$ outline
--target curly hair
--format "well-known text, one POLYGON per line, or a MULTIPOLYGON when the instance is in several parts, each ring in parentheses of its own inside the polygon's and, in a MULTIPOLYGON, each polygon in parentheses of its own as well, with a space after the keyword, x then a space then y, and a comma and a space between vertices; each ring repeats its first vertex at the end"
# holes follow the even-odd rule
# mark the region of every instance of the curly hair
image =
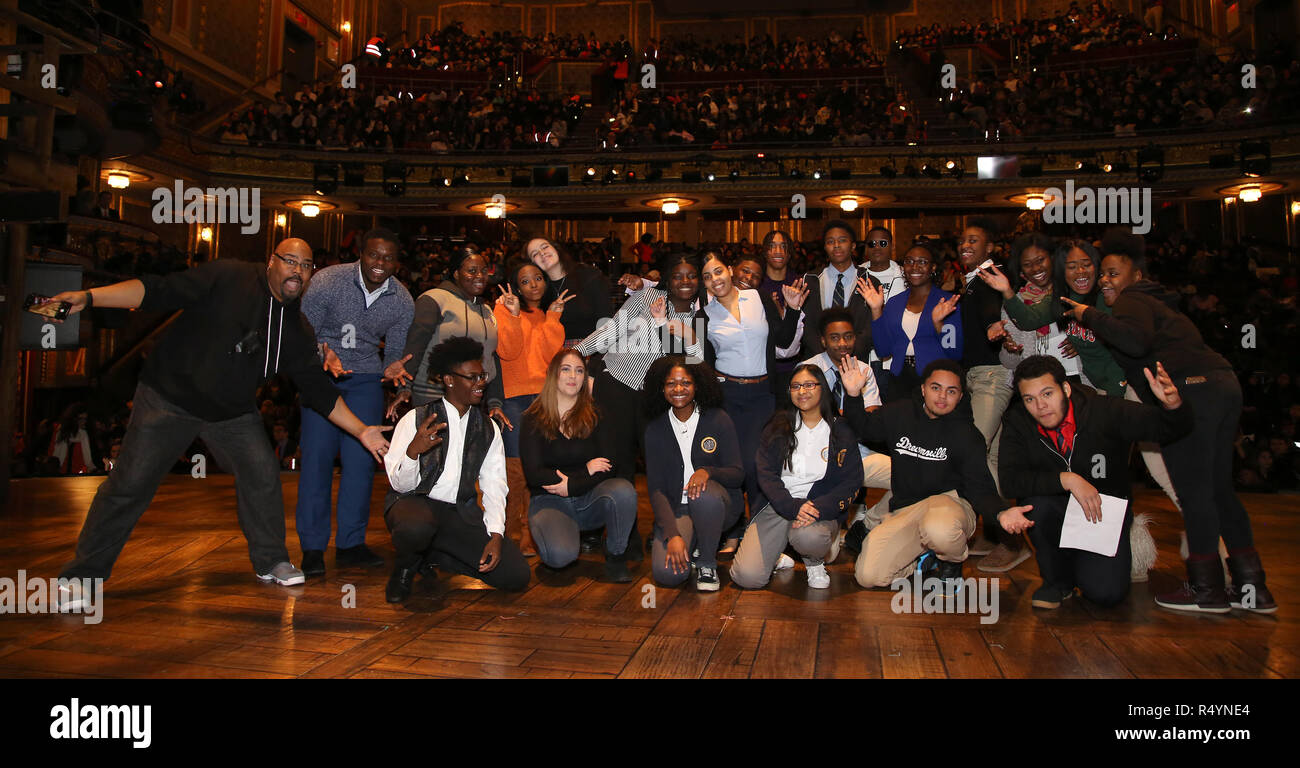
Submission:
POLYGON ((682 366, 695 383, 695 402, 701 411, 723 406, 723 393, 715 372, 707 363, 688 363, 683 355, 667 355, 654 361, 648 370, 644 382, 644 409, 648 420, 653 420, 668 410, 670 406, 663 394, 664 384, 673 369, 682 366))

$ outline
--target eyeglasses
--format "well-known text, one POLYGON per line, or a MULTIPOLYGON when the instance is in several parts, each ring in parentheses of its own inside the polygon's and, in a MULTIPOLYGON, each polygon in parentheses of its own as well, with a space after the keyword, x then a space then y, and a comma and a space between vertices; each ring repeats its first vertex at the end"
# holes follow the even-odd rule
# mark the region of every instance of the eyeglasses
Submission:
POLYGON ((804 391, 805 392, 810 392, 820 386, 817 381, 797 383, 793 382, 789 385, 789 390, 792 392, 804 391))
POLYGON ((311 272, 314 268, 314 263, 310 261, 300 261, 286 258, 277 252, 273 254, 286 264, 290 268, 296 270, 301 269, 305 272, 311 272))
POLYGON ((451 371, 450 374, 467 380, 473 383, 482 383, 487 381, 489 377, 487 373, 481 373, 469 375, 451 371))
POLYGON ((878 247, 882 248, 889 247, 891 243, 889 240, 885 240, 868 240, 864 242, 868 248, 873 248, 878 247))

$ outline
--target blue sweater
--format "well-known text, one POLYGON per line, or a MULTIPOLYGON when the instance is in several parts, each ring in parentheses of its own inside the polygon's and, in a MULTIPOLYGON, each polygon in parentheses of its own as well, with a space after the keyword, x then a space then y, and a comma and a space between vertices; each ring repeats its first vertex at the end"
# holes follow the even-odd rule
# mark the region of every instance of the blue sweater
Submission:
POLYGON ((318 343, 326 343, 338 356, 344 368, 359 374, 382 374, 388 364, 400 358, 414 314, 414 302, 405 286, 393 277, 388 278, 385 290, 368 308, 358 263, 347 263, 327 267, 313 274, 302 300, 302 311, 313 327, 318 343), (379 344, 381 337, 386 345, 381 359, 379 344))
MULTIPOLYGON (((931 362, 942 357, 960 361, 963 356, 963 327, 960 308, 954 310, 944 321, 945 332, 942 337, 936 334, 931 317, 932 310, 939 301, 948 298, 953 295, 934 285, 930 291, 922 311, 913 343, 916 369, 918 374, 931 362), (953 329, 948 331, 949 324, 953 329)), ((890 368, 891 375, 897 376, 901 373, 908 344, 908 339, 902 328, 902 319, 911 291, 903 291, 889 298, 884 307, 881 317, 871 323, 872 338, 876 352, 883 359, 891 356, 895 359, 890 368)))

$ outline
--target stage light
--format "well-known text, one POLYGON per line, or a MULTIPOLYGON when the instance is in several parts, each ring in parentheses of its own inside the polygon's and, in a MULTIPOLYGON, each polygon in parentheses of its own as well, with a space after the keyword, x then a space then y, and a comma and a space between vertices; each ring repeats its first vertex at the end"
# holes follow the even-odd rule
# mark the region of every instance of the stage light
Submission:
POLYGON ((734 169, 729 172, 729 177, 731 181, 736 181, 740 179, 741 174, 739 170, 734 169))
POLYGON ((1260 187, 1256 185, 1242 187, 1238 193, 1239 199, 1243 202, 1249 203, 1258 202, 1262 196, 1262 191, 1260 187))
POLYGON ((339 169, 338 164, 326 163, 314 163, 313 186, 316 194, 323 196, 331 195, 337 190, 339 169))
POLYGON ((931 163, 925 163, 922 167, 922 173, 926 175, 928 178, 935 179, 941 178, 942 174, 940 169, 935 165, 931 163))
POLYGON ((705 176, 705 180, 708 182, 713 182, 717 178, 713 172, 708 172, 705 176))
POLYGON ((950 159, 945 164, 945 168, 950 171, 953 171, 957 166, 956 162, 950 159))
POLYGON ((107 177, 107 185, 115 189, 124 189, 129 187, 130 181, 130 177, 126 173, 118 172, 110 172, 107 177))
POLYGON ((1240 143, 1241 165, 1241 171, 1243 175, 1255 178, 1269 174, 1271 170, 1271 144, 1266 141, 1244 141, 1240 143))
POLYGON ((1077 170, 1085 174, 1095 174, 1100 173, 1102 169, 1096 162, 1085 160, 1076 162, 1076 170, 1077 170))
POLYGON ((618 170, 611 168, 603 175, 602 184, 608 185, 614 183, 618 178, 618 170))
POLYGON ((199 237, 202 241, 207 242, 211 242, 213 235, 213 231, 211 227, 205 225, 200 231, 199 237))
POLYGON ((623 175, 626 183, 634 183, 638 180, 638 175, 634 169, 626 169, 623 175))
POLYGON ((593 167, 588 167, 585 172, 585 177, 588 179, 593 179, 596 175, 596 169, 593 167))
POLYGON ((308 202, 301 204, 300 211, 304 217, 315 218, 320 212, 320 207, 315 203, 308 202))
POLYGON ((1108 174, 1112 172, 1114 167, 1111 163, 1105 163, 1102 167, 1103 171, 1108 174))
POLYGON ((674 215, 678 213, 680 209, 680 205, 678 201, 674 200, 665 200, 661 205, 661 212, 665 215, 674 215))
POLYGON ((1029 194, 1026 198, 1026 208, 1032 211, 1040 211, 1044 209, 1046 204, 1045 197, 1040 194, 1029 194))
POLYGON ((848 213, 857 210, 859 206, 858 199, 851 197, 843 197, 840 201, 839 206, 842 211, 848 213))
POLYGON ((504 217, 505 211, 504 206, 498 203, 490 203, 484 208, 485 216, 489 219, 500 219, 504 217))
POLYGON ((815 180, 821 180, 824 174, 823 169, 816 169, 813 171, 812 178, 815 180))

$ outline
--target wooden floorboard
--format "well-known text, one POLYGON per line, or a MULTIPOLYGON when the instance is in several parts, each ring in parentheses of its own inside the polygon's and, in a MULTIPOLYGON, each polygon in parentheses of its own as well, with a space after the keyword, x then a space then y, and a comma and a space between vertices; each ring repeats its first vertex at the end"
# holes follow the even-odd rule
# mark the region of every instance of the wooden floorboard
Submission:
MULTIPOLYGON (((384 601, 387 568, 338 570, 327 553, 327 576, 290 589, 255 581, 238 524, 232 478, 219 474, 200 481, 181 474, 167 477, 114 567, 97 624, 78 615, 0 613, 0 677, 125 677, 552 678, 1148 678, 1267 678, 1300 676, 1300 565, 1292 555, 1300 545, 1299 496, 1245 495, 1271 587, 1281 606, 1277 615, 1186 616, 1158 609, 1151 596, 1182 582, 1177 550, 1181 519, 1159 492, 1139 491, 1137 507, 1152 514, 1160 555, 1156 570, 1117 607, 1102 608, 1077 598, 1052 611, 1033 609, 1028 601, 1040 582, 1033 559, 999 577, 998 621, 985 625, 975 613, 898 612, 895 591, 859 589, 848 551, 830 566, 830 589, 808 589, 802 566, 776 574, 765 590, 741 590, 730 584, 724 560, 720 592, 654 586, 646 562, 634 567, 634 583, 604 582, 600 556, 584 555, 576 565, 559 571, 536 567, 528 588, 519 593, 498 593, 466 575, 418 580, 411 598, 399 606, 384 601)), ((71 555, 81 523, 101 477, 12 481, 9 504, 0 515, 0 578, 52 579, 71 555)), ((293 522, 297 475, 282 474, 290 553, 300 557, 293 522)), ((392 543, 377 513, 369 529, 368 544, 392 563, 392 543)), ((643 501, 639 526, 647 533, 652 515, 643 501)), ((385 490, 376 483, 373 508, 378 510, 385 490)), ((965 576, 982 576, 969 564, 965 576)))

